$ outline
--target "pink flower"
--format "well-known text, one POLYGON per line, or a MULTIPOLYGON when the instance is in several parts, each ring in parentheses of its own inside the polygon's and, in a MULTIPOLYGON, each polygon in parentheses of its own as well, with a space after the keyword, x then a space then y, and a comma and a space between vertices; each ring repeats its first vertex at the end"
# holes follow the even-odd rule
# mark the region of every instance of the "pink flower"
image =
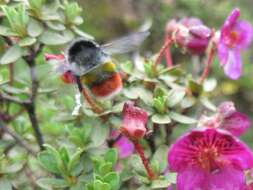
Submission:
POLYGON ((244 114, 240 112, 236 111, 236 109, 233 102, 223 102, 218 108, 219 115, 222 116, 222 122, 220 128, 224 129, 231 132, 233 135, 238 136, 239 136, 246 132, 247 130, 250 126, 250 121, 248 117, 244 114))
POLYGON ((242 20, 238 20, 238 19, 240 15, 240 10, 235 8, 227 18, 224 24, 221 29, 220 39, 218 45, 218 57, 220 61, 220 65, 223 67, 225 73, 229 78, 234 80, 238 79, 241 75, 242 70, 242 66, 240 54, 241 50, 246 49, 250 44, 252 40, 253 34, 253 30, 251 25, 247 22, 242 20))
POLYGON ((253 167, 253 155, 249 148, 235 137, 224 131, 212 128, 204 128, 206 129, 194 130, 179 138, 174 145, 170 148, 168 155, 168 160, 170 169, 178 173, 177 180, 177 190, 193 190, 197 189, 206 190, 245 190, 246 180, 244 175, 244 171, 253 167))
POLYGON ((118 150, 119 158, 123 159, 133 154, 134 150, 134 146, 132 142, 130 141, 129 140, 127 137, 123 136, 118 136, 121 134, 117 131, 113 131, 111 134, 111 137, 116 139, 115 144, 114 142, 113 147, 117 148, 118 150))
POLYGON ((121 128, 122 132, 126 134, 129 138, 136 139, 138 139, 143 138, 147 130, 146 127, 146 125, 148 117, 147 112, 138 107, 134 106, 134 102, 129 101, 124 104, 123 113, 123 125, 121 128))
POLYGON ((240 112, 237 111, 235 107, 233 102, 223 102, 218 108, 218 110, 216 114, 210 117, 205 116, 205 115, 200 118, 200 120, 199 124, 201 127, 204 126, 210 128, 220 128, 228 131, 234 135, 239 136, 246 132, 247 130, 250 126, 250 121, 248 117, 244 114, 240 112))
POLYGON ((211 30, 202 23, 202 21, 196 18, 185 18, 178 22, 178 25, 174 34, 174 39, 175 43, 185 50, 192 54, 200 54, 204 53, 209 43, 209 41, 211 37, 211 30))

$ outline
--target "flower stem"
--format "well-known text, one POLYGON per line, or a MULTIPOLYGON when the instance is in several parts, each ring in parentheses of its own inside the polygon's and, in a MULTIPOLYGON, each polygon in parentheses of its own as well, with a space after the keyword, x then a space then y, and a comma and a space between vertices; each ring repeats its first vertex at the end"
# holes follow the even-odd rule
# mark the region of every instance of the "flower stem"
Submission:
POLYGON ((165 52, 166 61, 168 66, 172 66, 172 62, 170 53, 169 49, 171 44, 172 44, 172 39, 169 37, 167 37, 162 47, 159 52, 158 56, 155 62, 155 66, 157 66, 161 61, 163 55, 165 52))
MULTIPOLYGON (((210 47, 208 51, 207 58, 205 62, 205 67, 201 75, 200 79, 200 83, 203 83, 205 79, 206 79, 208 75, 210 70, 210 66, 212 65, 214 58, 215 52, 216 46, 215 48, 215 44, 212 40, 210 46, 210 47)), ((212 35, 214 35, 214 30, 213 33, 212 35)))
POLYGON ((90 96, 86 89, 84 88, 83 87, 81 83, 80 78, 79 76, 76 76, 76 82, 78 86, 79 92, 82 93, 85 99, 91 107, 94 112, 98 114, 102 113, 103 111, 103 109, 95 103, 95 102, 90 96))
POLYGON ((148 175, 148 177, 150 180, 154 180, 155 176, 153 171, 152 170, 146 157, 145 156, 144 152, 142 147, 137 140, 134 140, 132 141, 134 145, 136 151, 140 157, 145 168, 148 175))
MULTIPOLYGON (((173 64, 171 54, 170 48, 172 43, 172 41, 171 39, 171 43, 170 43, 165 51, 165 56, 167 67, 169 67, 169 68, 173 66, 173 64)), ((169 39, 170 39, 170 37, 166 35, 165 38, 165 42, 166 44, 166 40, 169 39)))

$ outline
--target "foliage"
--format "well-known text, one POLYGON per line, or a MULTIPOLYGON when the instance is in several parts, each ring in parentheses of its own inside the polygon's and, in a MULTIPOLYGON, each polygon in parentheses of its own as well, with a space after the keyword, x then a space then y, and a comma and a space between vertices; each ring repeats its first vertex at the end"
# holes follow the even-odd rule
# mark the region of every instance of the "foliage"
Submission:
MULTIPOLYGON (((26 190, 35 189, 107 190, 130 189, 146 190, 155 189, 166 189, 169 185, 176 184, 176 174, 167 170, 167 154, 169 146, 177 134, 197 124, 200 112, 204 111, 213 113, 218 110, 211 100, 217 95, 217 79, 212 77, 200 82, 199 72, 203 70, 202 66, 189 70, 188 65, 180 64, 168 67, 164 64, 157 64, 157 54, 147 57, 143 57, 136 53, 136 57, 132 59, 119 59, 117 63, 117 69, 122 73, 123 87, 122 91, 110 100, 99 100, 92 96, 93 102, 104 110, 99 113, 94 112, 91 105, 80 94, 75 84, 63 84, 53 66, 44 59, 44 53, 62 53, 70 42, 79 37, 92 41, 94 37, 85 32, 81 28, 86 29, 81 7, 74 1, 63 1, 31 0, 25 1, 15 0, 1 3, 0 20, 0 50, 1 54, 0 65, 0 169, 1 176, 0 186, 7 190, 12 189, 22 189, 26 190), (134 101, 136 105, 147 112, 149 117, 147 125, 148 134, 139 142, 143 149, 152 170, 155 174, 155 179, 150 179, 141 159, 137 151, 126 158, 121 158, 120 148, 115 145, 121 134, 116 137, 112 135, 112 131, 119 131, 122 124, 122 111, 124 103, 129 100, 134 101)), ((183 0, 176 4, 180 7, 186 6, 188 10, 195 11, 195 3, 190 4, 183 0)), ((196 63, 195 57, 188 56, 187 59, 196 63)), ((197 61, 197 65, 201 64, 202 57, 197 61)), ((147 0, 146 5, 154 4, 147 0)), ((161 19, 165 20, 164 14, 161 19)))

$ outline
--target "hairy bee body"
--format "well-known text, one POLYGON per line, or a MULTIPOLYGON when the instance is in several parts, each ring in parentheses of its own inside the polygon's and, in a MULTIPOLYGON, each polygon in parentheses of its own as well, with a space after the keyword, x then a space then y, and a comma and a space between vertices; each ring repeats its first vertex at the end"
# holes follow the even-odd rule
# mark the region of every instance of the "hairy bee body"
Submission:
POLYGON ((68 67, 67 73, 62 77, 68 81, 73 81, 69 75, 76 76, 80 77, 81 83, 88 87, 93 95, 98 98, 103 99, 110 97, 118 92, 122 89, 122 82, 121 77, 117 70, 115 63, 113 63, 110 55, 120 53, 126 53, 130 51, 135 50, 143 41, 149 34, 148 30, 141 32, 137 32, 113 41, 107 44, 101 45, 101 46, 95 42, 81 38, 76 40, 72 42, 66 50, 65 54, 68 67))

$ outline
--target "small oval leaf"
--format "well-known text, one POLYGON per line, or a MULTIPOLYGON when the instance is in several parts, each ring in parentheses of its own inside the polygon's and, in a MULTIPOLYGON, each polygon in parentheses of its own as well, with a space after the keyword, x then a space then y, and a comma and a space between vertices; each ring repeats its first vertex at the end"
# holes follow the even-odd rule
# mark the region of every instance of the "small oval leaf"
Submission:
POLYGON ((152 122, 160 124, 166 124, 171 123, 171 117, 170 119, 169 115, 156 114, 152 116, 152 122))
POLYGON ((12 63, 16 61, 22 56, 22 52, 23 52, 21 48, 19 46, 15 45, 14 45, 5 52, 0 61, 0 64, 8 64, 12 63))
POLYGON ((174 112, 170 112, 169 114, 170 118, 180 123, 187 124, 193 124, 197 122, 196 120, 187 116, 179 114, 179 113, 174 112))

